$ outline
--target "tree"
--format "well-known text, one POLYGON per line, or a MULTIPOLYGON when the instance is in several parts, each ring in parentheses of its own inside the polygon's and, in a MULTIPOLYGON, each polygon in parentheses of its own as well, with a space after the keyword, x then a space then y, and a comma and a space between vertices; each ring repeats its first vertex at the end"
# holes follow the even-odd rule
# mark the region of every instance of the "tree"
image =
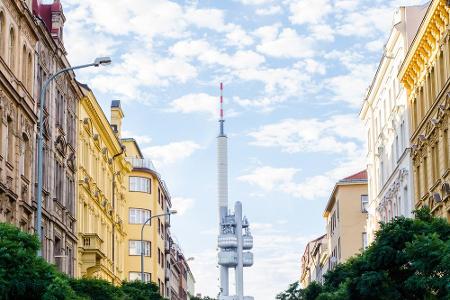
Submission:
POLYGON ((57 271, 55 267, 36 255, 39 245, 37 237, 21 231, 10 224, 0 223, 0 299, 11 300, 36 300, 40 299, 47 300, 132 300, 163 300, 159 293, 159 288, 153 283, 143 283, 138 281, 130 282, 123 282, 120 288, 104 280, 87 278, 73 279, 57 271))
POLYGON ((28 234, 9 224, 0 223, 0 299, 41 299, 46 292, 47 287, 51 285, 57 275, 55 268, 36 255, 37 251, 40 246, 37 237, 28 234))
POLYGON ((142 300, 160 300, 165 299, 160 295, 158 286, 152 282, 150 283, 144 283, 140 281, 134 281, 130 282, 123 282, 121 288, 125 295, 125 299, 142 300))
POLYGON ((290 300, 300 299, 307 300, 354 299, 393 299, 449 299, 450 295, 450 224, 444 219, 433 217, 427 207, 416 211, 416 219, 400 217, 389 223, 381 224, 381 229, 377 232, 375 241, 366 251, 350 259, 345 263, 337 265, 335 269, 325 274, 325 281, 323 285, 311 284, 305 290, 290 289, 279 295, 277 299, 290 300))

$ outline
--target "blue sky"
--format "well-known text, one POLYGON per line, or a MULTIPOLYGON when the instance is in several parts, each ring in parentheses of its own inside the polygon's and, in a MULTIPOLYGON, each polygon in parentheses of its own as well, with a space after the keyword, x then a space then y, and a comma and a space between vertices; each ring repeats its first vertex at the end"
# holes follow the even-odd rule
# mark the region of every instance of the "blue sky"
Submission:
POLYGON ((181 213, 173 218, 172 230, 188 257, 195 256, 192 266, 197 282, 197 292, 214 297, 218 291, 218 272, 216 268, 216 238, 217 220, 215 138, 217 134, 219 83, 224 82, 226 128, 229 138, 230 188, 230 203, 242 200, 245 213, 251 222, 255 239, 255 266, 245 271, 246 293, 260 300, 271 300, 290 283, 298 279, 300 271, 300 259, 307 241, 323 233, 325 228, 322 212, 335 181, 364 169, 364 135, 358 116, 361 101, 374 73, 390 28, 395 7, 420 3, 425 1, 335 0, 232 0, 224 1, 112 0, 62 0, 66 13, 65 43, 72 65, 88 62, 101 55, 111 55, 114 62, 110 67, 78 72, 78 79, 90 85, 108 116, 110 100, 121 99, 125 115, 123 136, 137 138, 145 155, 153 160, 166 180, 173 197, 174 206, 181 213))

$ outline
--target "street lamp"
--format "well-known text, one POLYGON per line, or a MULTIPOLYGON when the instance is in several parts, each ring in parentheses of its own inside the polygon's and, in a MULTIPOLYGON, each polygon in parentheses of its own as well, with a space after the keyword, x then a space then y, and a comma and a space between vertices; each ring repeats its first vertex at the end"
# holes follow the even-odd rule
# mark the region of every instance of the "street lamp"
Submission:
MULTIPOLYGON (((66 68, 58 71, 47 79, 44 83, 42 87, 40 95, 39 118, 38 152, 37 167, 38 165, 37 192, 37 226, 37 233, 39 238, 41 244, 43 239, 42 230, 42 202, 43 170, 43 132, 44 128, 43 124, 44 116, 44 106, 46 91, 49 85, 55 78, 64 73, 78 69, 81 69, 91 67, 97 67, 111 64, 112 60, 108 57, 100 57, 95 59, 93 63, 66 68)), ((38 256, 42 256, 41 247, 38 251, 38 256)))
POLYGON ((171 210, 166 213, 153 216, 152 216, 146 220, 142 226, 141 231, 141 244, 140 242, 141 248, 141 281, 144 282, 144 250, 143 231, 146 224, 150 222, 150 226, 151 225, 151 221, 154 217, 155 218, 163 216, 169 216, 177 213, 177 211, 175 210, 171 210))

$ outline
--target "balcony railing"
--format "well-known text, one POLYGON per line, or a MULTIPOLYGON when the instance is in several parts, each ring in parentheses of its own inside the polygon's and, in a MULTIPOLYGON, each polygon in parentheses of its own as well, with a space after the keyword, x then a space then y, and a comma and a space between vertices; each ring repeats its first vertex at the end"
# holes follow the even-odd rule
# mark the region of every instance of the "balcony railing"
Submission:
POLYGON ((86 250, 97 250, 101 251, 102 250, 101 247, 103 242, 102 240, 97 234, 93 233, 83 234, 83 248, 86 250))
POLYGON ((148 169, 153 171, 156 172, 156 168, 155 168, 153 163, 150 159, 132 158, 126 158, 127 161, 130 162, 134 169, 135 168, 139 168, 148 169))

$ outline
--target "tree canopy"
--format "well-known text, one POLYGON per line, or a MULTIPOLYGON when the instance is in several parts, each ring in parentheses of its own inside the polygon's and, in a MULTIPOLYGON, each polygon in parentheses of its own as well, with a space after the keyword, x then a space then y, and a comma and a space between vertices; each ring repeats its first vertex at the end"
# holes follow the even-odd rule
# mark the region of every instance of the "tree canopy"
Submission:
POLYGON ((0 223, 0 299, 11 300, 32 300, 36 299, 51 300, 141 300, 160 300, 164 299, 159 293, 159 288, 153 283, 143 283, 138 281, 124 282, 118 287, 104 280, 87 278, 73 279, 57 271, 55 267, 36 255, 39 248, 39 242, 36 236, 28 234, 9 224, 0 223))
POLYGON ((280 300, 298 300, 365 299, 395 300, 400 299, 450 299, 450 225, 446 220, 432 216, 428 208, 417 210, 415 219, 399 217, 388 223, 381 224, 381 229, 377 232, 375 241, 362 253, 353 257, 346 262, 338 265, 324 276, 325 280, 323 285, 312 283, 305 289, 300 289, 298 283, 291 284, 290 288, 276 297, 280 300))

